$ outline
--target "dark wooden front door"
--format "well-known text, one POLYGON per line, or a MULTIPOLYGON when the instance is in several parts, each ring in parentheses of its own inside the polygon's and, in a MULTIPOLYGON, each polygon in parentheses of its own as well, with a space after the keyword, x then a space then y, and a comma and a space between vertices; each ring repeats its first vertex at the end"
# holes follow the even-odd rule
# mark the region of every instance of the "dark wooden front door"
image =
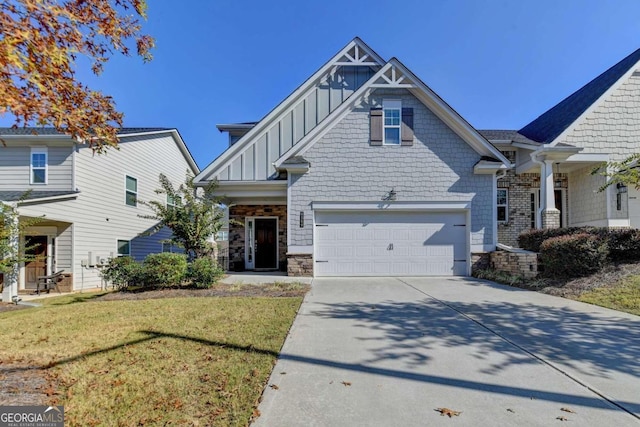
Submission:
POLYGON ((278 247, 277 240, 277 219, 263 219, 255 218, 255 225, 256 240, 255 249, 255 268, 260 269, 277 268, 277 253, 278 247))
POLYGON ((48 243, 47 236, 27 236, 25 239, 25 254, 27 258, 25 262, 25 289, 36 289, 37 283, 37 277, 42 276, 46 276, 47 246, 48 243))

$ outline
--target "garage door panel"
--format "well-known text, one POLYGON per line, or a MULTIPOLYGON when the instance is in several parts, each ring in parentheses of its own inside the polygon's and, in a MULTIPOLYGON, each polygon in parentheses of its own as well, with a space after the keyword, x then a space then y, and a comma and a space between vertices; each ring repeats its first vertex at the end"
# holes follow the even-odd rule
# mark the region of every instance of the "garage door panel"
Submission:
POLYGON ((466 275, 467 231, 465 224, 466 216, 465 212, 410 212, 316 212, 316 233, 315 255, 317 276, 414 275, 466 275), (455 260, 466 260, 459 263, 455 260))

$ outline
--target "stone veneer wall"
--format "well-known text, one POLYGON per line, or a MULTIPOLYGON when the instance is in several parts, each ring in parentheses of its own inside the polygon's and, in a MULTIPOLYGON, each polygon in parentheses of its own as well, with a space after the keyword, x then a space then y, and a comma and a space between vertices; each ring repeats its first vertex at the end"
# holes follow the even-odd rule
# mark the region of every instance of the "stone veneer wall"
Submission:
POLYGON ((313 277, 313 254, 287 254, 287 270, 288 276, 294 276, 313 277))
POLYGON ((279 259, 280 263, 287 259, 287 209, 286 205, 237 205, 229 207, 229 217, 230 221, 229 228, 229 255, 230 263, 237 260, 244 261, 245 251, 245 217, 261 217, 278 216, 278 245, 279 259))
MULTIPOLYGON (((497 181, 497 188, 508 188, 508 222, 498 224, 498 242, 510 246, 518 247, 517 239, 519 235, 531 228, 531 190, 540 188, 540 174, 525 173, 517 175, 514 170, 509 170, 505 176, 497 181)), ((568 175, 560 173, 553 176, 562 180, 562 188, 568 188, 568 175)), ((512 163, 515 161, 515 152, 511 151, 502 151, 512 163)), ((568 206, 566 199, 565 206, 568 206)))
POLYGON ((518 276, 522 276, 528 279, 535 278, 538 274, 538 253, 526 251, 516 252, 511 252, 499 250, 490 254, 490 266, 495 270, 518 276))

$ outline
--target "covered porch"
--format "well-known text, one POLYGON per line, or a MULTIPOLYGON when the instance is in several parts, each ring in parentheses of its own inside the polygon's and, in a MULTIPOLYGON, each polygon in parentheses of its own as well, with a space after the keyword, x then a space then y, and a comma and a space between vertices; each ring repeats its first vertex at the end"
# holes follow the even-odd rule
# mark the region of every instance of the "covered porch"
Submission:
POLYGON ((516 168, 497 181, 498 196, 504 196, 502 201, 498 197, 498 242, 506 245, 518 247, 517 239, 520 234, 531 229, 575 227, 580 226, 629 227, 628 203, 626 188, 610 186, 600 191, 606 184, 606 177, 591 173, 595 168, 608 160, 608 156, 599 154, 582 154, 577 147, 561 145, 553 147, 536 147, 536 149, 519 150, 519 158, 528 160, 519 162, 516 168), (506 205, 500 213, 500 201, 506 205))

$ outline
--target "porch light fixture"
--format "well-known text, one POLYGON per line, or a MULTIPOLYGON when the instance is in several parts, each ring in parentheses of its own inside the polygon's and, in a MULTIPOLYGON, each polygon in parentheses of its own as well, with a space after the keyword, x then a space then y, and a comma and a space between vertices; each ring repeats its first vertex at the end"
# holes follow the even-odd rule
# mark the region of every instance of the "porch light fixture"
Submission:
POLYGON ((627 193, 628 189, 628 187, 623 183, 617 183, 616 186, 616 190, 617 194, 620 194, 627 193))
POLYGON ((556 172, 555 170, 556 177, 554 181, 554 187, 557 188, 561 188, 563 184, 562 178, 559 175, 559 163, 556 163, 556 172))
POLYGON ((384 201, 395 201, 397 198, 397 192, 396 194, 395 189, 392 188, 382 199, 384 201))

